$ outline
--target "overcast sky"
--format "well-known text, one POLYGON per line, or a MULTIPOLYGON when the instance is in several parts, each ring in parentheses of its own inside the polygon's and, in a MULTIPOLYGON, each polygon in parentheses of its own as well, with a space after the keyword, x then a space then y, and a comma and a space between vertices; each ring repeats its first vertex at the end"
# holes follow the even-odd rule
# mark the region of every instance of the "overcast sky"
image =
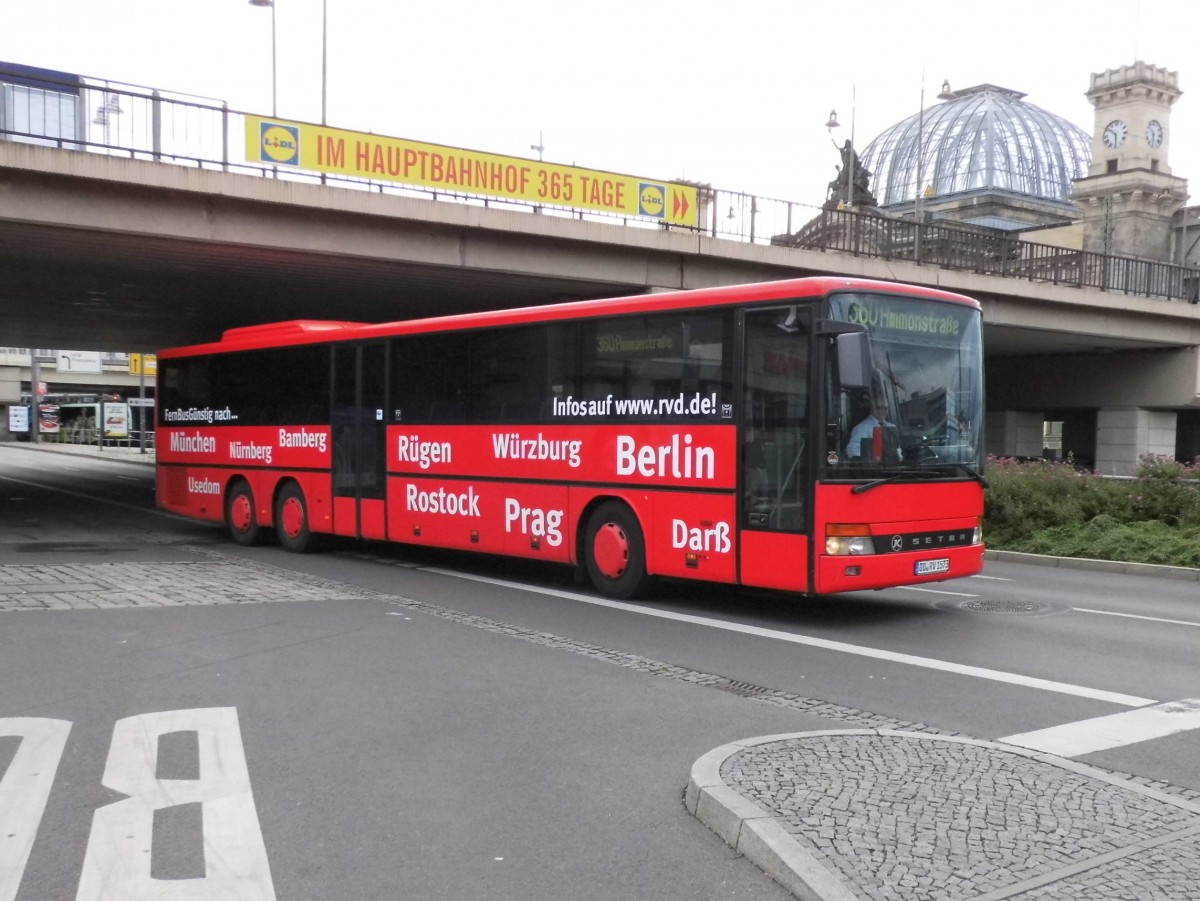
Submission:
MULTIPOLYGON (((328 121, 336 127, 533 158, 541 132, 547 160, 661 179, 685 178, 764 196, 820 204, 838 159, 824 124, 832 107, 839 111, 841 142, 854 124, 857 147, 919 108, 923 74, 927 106, 933 103, 944 78, 956 89, 986 82, 1025 92, 1029 101, 1092 132, 1092 109, 1084 96, 1091 73, 1141 60, 1178 71, 1183 95, 1172 112, 1171 171, 1193 180, 1193 204, 1200 198, 1200 60, 1200 3, 1195 0, 1007 0, 1001 4, 964 0, 889 0, 695 2, 612 0, 600 3, 541 0, 328 0, 328 121)), ((0 60, 220 99, 239 111, 269 114, 271 103, 271 11, 239 0, 10 0, 0 14, 0 60)), ((322 0, 276 0, 279 116, 319 122, 321 92, 322 0)))

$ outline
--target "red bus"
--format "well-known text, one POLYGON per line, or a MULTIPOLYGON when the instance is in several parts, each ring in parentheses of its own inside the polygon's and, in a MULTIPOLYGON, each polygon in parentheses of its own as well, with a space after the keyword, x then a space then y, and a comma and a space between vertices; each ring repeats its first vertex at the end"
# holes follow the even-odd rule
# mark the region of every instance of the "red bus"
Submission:
POLYGON ((252 545, 273 530, 283 548, 303 553, 320 533, 534 558, 583 568, 601 594, 635 597, 658 575, 819 594, 928 582, 978 573, 981 568, 983 397, 980 305, 972 299, 938 290, 873 281, 820 277, 375 324, 299 321, 231 329, 217 342, 163 351, 157 358, 157 500, 161 507, 187 516, 226 523, 235 542, 252 545))

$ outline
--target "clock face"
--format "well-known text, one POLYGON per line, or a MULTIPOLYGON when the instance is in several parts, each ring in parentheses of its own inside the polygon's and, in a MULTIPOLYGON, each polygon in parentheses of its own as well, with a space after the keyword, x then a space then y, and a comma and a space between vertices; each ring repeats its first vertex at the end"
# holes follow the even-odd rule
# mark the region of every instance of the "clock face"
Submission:
POLYGON ((1128 127, 1122 120, 1114 120, 1107 125, 1103 132, 1103 141, 1105 145, 1110 148, 1116 148, 1121 146, 1125 142, 1128 132, 1128 127))
POLYGON ((1146 139, 1150 147, 1154 148, 1158 148, 1162 145, 1164 134, 1164 129, 1160 122, 1156 120, 1152 120, 1147 124, 1146 133, 1146 139))

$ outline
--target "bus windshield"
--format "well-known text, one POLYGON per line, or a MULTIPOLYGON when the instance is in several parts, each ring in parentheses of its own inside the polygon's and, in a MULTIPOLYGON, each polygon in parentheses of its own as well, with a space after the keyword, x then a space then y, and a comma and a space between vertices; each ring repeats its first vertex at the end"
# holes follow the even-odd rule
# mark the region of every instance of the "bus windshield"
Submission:
POLYGON ((832 319, 867 326, 871 341, 871 388, 843 388, 838 381, 836 359, 829 361, 825 471, 828 478, 866 478, 960 476, 981 472, 982 459, 983 387, 981 383, 981 318, 978 309, 946 302, 864 293, 840 293, 829 298, 832 319))

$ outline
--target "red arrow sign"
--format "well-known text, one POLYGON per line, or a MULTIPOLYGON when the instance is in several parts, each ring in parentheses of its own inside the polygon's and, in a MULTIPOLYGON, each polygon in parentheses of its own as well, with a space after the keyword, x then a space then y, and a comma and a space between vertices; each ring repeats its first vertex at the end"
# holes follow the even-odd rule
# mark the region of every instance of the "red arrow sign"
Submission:
POLYGON ((680 219, 687 215, 689 205, 686 196, 675 190, 672 191, 673 209, 673 218, 680 219))

